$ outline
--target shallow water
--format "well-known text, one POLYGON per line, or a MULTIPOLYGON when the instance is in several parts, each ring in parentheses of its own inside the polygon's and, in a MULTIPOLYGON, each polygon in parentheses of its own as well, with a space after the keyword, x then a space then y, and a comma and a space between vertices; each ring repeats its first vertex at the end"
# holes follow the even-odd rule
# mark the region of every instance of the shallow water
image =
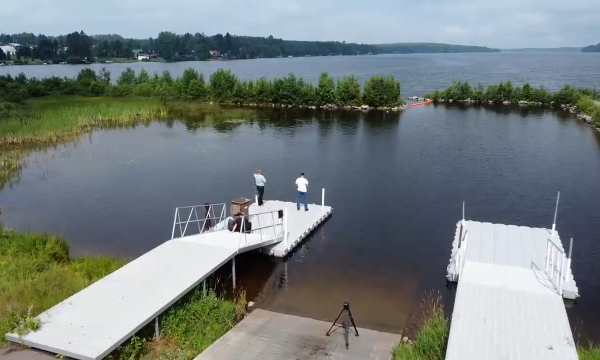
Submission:
POLYGON ((238 280, 260 307, 322 319, 334 319, 344 299, 349 299, 358 326, 394 332, 413 325, 413 317, 420 314, 420 300, 428 290, 439 291, 451 310, 455 291, 445 288, 445 275, 456 223, 461 217, 462 200, 466 201, 467 219, 539 227, 551 227, 557 190, 562 191, 557 228, 563 240, 574 237, 573 270, 582 298, 569 312, 572 327, 585 337, 599 341, 600 311, 600 202, 600 137, 569 115, 534 109, 424 106, 400 113, 366 112, 265 111, 267 120, 233 125, 227 129, 156 123, 131 129, 102 130, 82 138, 76 143, 30 154, 18 184, 0 193, 3 222, 11 228, 59 233, 71 241, 73 253, 108 253, 119 256, 136 257, 170 238, 174 207, 211 202, 227 202, 239 196, 254 197, 252 173, 260 167, 269 181, 264 198, 294 201, 294 180, 301 171, 305 172, 311 183, 310 202, 320 202, 320 188, 327 188, 327 203, 334 208, 333 216, 284 262, 256 254, 243 255, 238 261, 238 280))

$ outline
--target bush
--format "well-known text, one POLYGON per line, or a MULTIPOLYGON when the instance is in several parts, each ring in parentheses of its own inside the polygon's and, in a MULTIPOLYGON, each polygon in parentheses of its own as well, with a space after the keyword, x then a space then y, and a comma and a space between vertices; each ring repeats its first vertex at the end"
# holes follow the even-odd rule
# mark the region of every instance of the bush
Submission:
POLYGON ((365 83, 363 96, 363 100, 367 105, 376 107, 393 106, 403 103, 400 97, 400 83, 396 81, 393 76, 385 77, 374 75, 365 83))
POLYGON ((232 101, 232 96, 237 80, 236 76, 229 70, 219 69, 211 75, 209 84, 210 92, 212 98, 214 102, 221 103, 226 103, 232 101))
POLYGON ((254 96, 257 102, 263 104, 267 103, 271 103, 273 99, 273 94, 272 96, 273 90, 272 83, 263 77, 261 77, 256 81, 255 92, 254 96))
POLYGON ((336 89, 336 95, 340 105, 345 106, 351 105, 352 106, 359 106, 361 101, 361 93, 360 84, 355 76, 351 75, 352 76, 345 77, 340 80, 338 78, 336 89))
POLYGON ((333 78, 329 77, 328 73, 322 72, 319 78, 318 85, 315 92, 315 98, 317 105, 321 106, 326 105, 333 104, 337 104, 335 84, 333 78))

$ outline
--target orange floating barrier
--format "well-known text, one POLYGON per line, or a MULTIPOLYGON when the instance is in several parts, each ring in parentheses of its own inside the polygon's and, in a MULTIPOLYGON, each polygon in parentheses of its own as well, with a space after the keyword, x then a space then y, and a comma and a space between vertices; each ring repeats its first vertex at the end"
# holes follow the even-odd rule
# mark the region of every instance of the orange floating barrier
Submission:
POLYGON ((432 103, 433 103, 433 100, 429 100, 429 101, 422 102, 409 105, 408 107, 414 107, 418 106, 425 105, 432 103))

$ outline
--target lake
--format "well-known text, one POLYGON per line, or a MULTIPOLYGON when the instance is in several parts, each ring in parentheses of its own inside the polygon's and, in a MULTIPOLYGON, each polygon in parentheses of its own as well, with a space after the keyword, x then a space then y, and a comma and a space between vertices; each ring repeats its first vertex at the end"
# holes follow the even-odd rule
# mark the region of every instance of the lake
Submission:
MULTIPOLYGON (((445 276, 456 224, 465 200, 467 219, 537 227, 551 227, 557 190, 562 192, 557 227, 564 242, 574 236, 573 270, 582 298, 567 311, 575 334, 600 342, 600 217, 600 136, 568 114, 532 108, 444 106, 431 105, 408 109, 401 113, 372 112, 262 111, 262 120, 219 128, 159 123, 133 128, 95 131, 76 142, 29 154, 19 183, 0 192, 3 222, 14 229, 53 232, 69 239, 74 254, 107 253, 122 257, 137 257, 170 238, 174 207, 212 202, 228 202, 239 196, 254 197, 252 173, 260 167, 269 181, 264 198, 293 201, 295 194, 294 180, 302 170, 311 182, 310 202, 320 202, 320 188, 327 188, 327 203, 334 208, 333 216, 290 257, 283 262, 257 254, 243 254, 237 262, 238 280, 258 307, 321 319, 334 319, 344 299, 349 299, 358 326, 394 332, 413 327, 425 292, 439 292, 451 311, 455 292, 445 287, 445 276)), ((555 89, 566 83, 582 86, 600 85, 600 57, 596 54, 499 54, 420 55, 275 59, 224 62, 160 63, 127 64, 153 72, 169 69, 175 76, 191 65, 206 74, 221 66, 230 68, 241 78, 284 76, 291 71, 313 82, 323 70, 336 77, 353 73, 364 79, 373 74, 394 74, 403 83, 403 95, 418 95, 448 85, 452 79, 489 83, 510 80, 518 84, 528 81, 555 89)), ((51 65, 0 68, 0 72, 24 72, 33 76, 74 76, 81 66, 51 65)), ((115 74, 126 66, 113 64, 109 68, 115 74)))
POLYGON ((95 70, 105 67, 112 73, 113 81, 129 66, 138 73, 143 67, 151 74, 168 70, 174 76, 180 76, 186 68, 191 67, 204 74, 206 78, 219 68, 231 69, 240 79, 249 79, 283 77, 292 72, 310 82, 317 83, 320 72, 326 71, 335 78, 353 74, 362 82, 374 74, 393 75, 401 82, 403 96, 423 95, 434 90, 447 87, 453 79, 477 83, 490 84, 509 80, 516 84, 530 83, 537 86, 543 85, 552 90, 556 90, 566 84, 584 87, 600 87, 600 53, 475 53, 473 54, 428 54, 316 57, 245 60, 166 63, 145 63, 74 65, 45 65, 8 66, 0 67, 0 75, 8 73, 14 75, 24 72, 28 76, 40 77, 57 76, 75 77, 82 68, 89 67, 95 70))

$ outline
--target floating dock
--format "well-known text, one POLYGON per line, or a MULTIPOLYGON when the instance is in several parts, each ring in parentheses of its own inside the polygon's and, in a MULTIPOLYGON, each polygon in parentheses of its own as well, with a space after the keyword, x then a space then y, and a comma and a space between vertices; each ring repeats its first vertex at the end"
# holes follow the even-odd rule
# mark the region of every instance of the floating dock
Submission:
POLYGON ((143 327, 154 321, 156 338, 160 338, 159 325, 159 316, 187 293, 203 284, 204 280, 226 263, 231 262, 233 283, 235 289, 235 255, 262 248, 276 256, 285 256, 305 237, 331 213, 331 208, 324 205, 309 205, 309 212, 295 210, 296 204, 277 201, 267 201, 264 207, 250 206, 248 219, 252 222, 252 232, 231 232, 226 229, 228 206, 224 204, 190 206, 176 209, 171 239, 79 292, 36 317, 40 322, 39 330, 20 335, 13 333, 6 334, 6 340, 80 360, 95 360, 104 358, 143 327))
POLYGON ((562 297, 575 300, 578 296, 578 290, 571 272, 570 250, 566 255, 557 232, 553 229, 533 228, 462 220, 457 225, 447 277, 448 281, 458 281, 457 290, 446 356, 446 360, 493 360, 516 359, 539 360, 578 360, 576 348, 562 297))

